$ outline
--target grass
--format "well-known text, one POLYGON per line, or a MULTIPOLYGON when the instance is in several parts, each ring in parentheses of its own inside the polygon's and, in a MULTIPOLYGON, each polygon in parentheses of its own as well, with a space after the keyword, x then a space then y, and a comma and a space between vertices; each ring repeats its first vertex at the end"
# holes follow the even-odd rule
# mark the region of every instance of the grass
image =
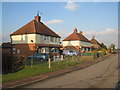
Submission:
POLYGON ((44 62, 31 66, 33 67, 29 66, 25 66, 25 68, 23 68, 23 69, 19 71, 14 73, 4 74, 2 76, 2 83, 13 82, 11 81, 19 80, 29 77, 45 73, 47 73, 60 70, 68 68, 71 66, 75 66, 79 64, 83 64, 83 61, 93 61, 93 58, 91 57, 84 57, 74 56, 72 57, 70 56, 68 57, 64 60, 61 62, 51 62, 51 69, 48 68, 48 62, 44 62))

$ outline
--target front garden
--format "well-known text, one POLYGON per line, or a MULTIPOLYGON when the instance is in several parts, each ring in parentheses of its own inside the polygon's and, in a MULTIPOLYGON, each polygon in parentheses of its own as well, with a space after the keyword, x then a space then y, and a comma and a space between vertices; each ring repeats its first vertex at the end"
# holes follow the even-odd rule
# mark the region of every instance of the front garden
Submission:
POLYGON ((2 82, 5 83, 14 81, 19 80, 30 77, 42 74, 56 71, 66 69, 68 69, 72 66, 81 65, 87 63, 85 62, 93 61, 97 60, 97 58, 94 54, 92 55, 87 55, 89 56, 83 55, 84 56, 79 55, 75 56, 77 55, 73 56, 69 56, 63 57, 65 58, 61 61, 53 62, 52 60, 51 64, 51 68, 49 70, 48 66, 48 62, 46 61, 35 61, 34 59, 33 64, 31 67, 31 60, 24 60, 24 67, 23 69, 16 72, 11 73, 7 74, 3 74, 2 77, 2 82))

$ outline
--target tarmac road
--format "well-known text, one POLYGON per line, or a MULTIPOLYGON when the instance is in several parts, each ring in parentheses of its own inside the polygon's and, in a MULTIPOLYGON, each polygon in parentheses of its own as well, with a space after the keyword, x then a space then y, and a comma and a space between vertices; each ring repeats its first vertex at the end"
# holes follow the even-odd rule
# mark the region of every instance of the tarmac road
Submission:
POLYGON ((80 70, 72 71, 74 72, 67 73, 64 75, 52 78, 45 80, 29 85, 27 85, 21 88, 115 88, 116 84, 118 81, 118 55, 111 55, 110 57, 105 60, 98 63, 85 68, 80 70))

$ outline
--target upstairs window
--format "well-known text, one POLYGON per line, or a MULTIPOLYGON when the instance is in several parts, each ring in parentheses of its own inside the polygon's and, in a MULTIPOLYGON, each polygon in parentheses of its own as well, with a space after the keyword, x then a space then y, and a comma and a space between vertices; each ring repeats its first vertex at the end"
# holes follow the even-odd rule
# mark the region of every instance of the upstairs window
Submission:
POLYGON ((51 37, 51 42, 54 42, 54 37, 51 37))
POLYGON ((44 41, 49 41, 49 36, 44 36, 44 41))
POLYGON ((57 42, 57 38, 55 36, 55 42, 57 42))

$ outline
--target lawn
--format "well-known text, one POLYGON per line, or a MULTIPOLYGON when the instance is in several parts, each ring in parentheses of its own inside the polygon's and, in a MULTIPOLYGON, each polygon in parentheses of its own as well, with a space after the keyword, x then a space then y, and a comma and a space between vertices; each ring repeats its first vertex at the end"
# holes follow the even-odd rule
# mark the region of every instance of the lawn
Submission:
POLYGON ((62 61, 56 62, 51 62, 51 69, 48 68, 48 62, 44 62, 37 64, 36 64, 31 67, 30 65, 26 66, 21 70, 17 72, 13 73, 5 74, 2 75, 2 82, 5 83, 17 80, 19 80, 29 77, 45 73, 47 73, 60 70, 69 68, 70 66, 74 66, 82 64, 84 64, 84 61, 92 61, 94 60, 93 57, 82 57, 76 56, 70 57, 71 56, 67 57, 62 61))

